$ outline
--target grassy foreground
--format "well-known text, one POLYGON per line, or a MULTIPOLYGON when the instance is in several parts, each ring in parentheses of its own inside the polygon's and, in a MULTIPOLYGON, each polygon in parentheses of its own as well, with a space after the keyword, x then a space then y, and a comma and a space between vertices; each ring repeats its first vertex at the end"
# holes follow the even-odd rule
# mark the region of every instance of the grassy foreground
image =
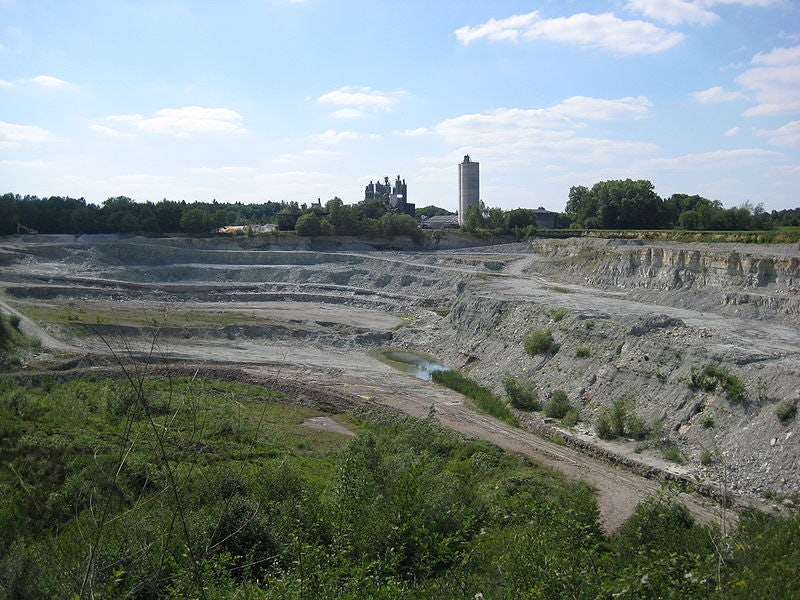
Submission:
POLYGON ((434 417, 418 420, 367 409, 343 418, 360 432, 356 438, 309 429, 302 420, 320 413, 293 405, 275 392, 248 385, 205 380, 132 378, 130 382, 91 380, 25 386, 0 378, 0 598, 477 598, 682 598, 753 598, 768 590, 771 599, 796 598, 795 570, 800 561, 800 519, 744 515, 737 530, 724 539, 716 529, 696 525, 683 509, 660 498, 644 503, 619 533, 604 535, 591 491, 481 442, 464 440, 437 425, 434 417))

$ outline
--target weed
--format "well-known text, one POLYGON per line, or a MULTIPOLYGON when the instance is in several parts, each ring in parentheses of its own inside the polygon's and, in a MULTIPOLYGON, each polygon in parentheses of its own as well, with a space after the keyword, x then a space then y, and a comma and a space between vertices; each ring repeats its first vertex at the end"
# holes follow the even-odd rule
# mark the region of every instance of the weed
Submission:
POLYGON ((722 387, 731 401, 735 403, 745 403, 747 399, 746 388, 743 380, 720 367, 707 365, 702 368, 694 366, 691 369, 690 379, 688 384, 690 388, 695 390, 700 389, 708 392, 716 390, 718 387, 722 387))
POLYGON ((685 461, 685 459, 680 451, 675 446, 669 445, 663 449, 662 453, 662 457, 666 460, 679 464, 683 464, 685 461))
POLYGON ((526 337, 524 341, 525 352, 531 356, 535 356, 539 354, 545 354, 549 353, 553 350, 554 340, 552 333, 548 330, 532 330, 526 337))
POLYGON ((559 322, 565 318, 569 313, 568 309, 561 307, 550 310, 550 315, 551 319, 555 322, 559 322))
POLYGON ((776 415, 781 423, 785 424, 794 419, 797 413, 797 407, 798 405, 797 401, 786 401, 779 404, 776 408, 776 415))
POLYGON ((706 449, 701 453, 699 458, 701 465, 707 466, 713 463, 715 459, 714 454, 710 450, 706 449))
POLYGON ((713 418, 709 416, 706 416, 701 419, 700 423, 702 428, 707 429, 713 428, 715 424, 713 418))
POLYGON ((587 358, 591 356, 591 351, 589 347, 585 346, 581 346, 576 349, 576 353, 575 354, 577 358, 587 358))
POLYGON ((509 398, 510 404, 515 408, 522 410, 533 411, 537 411, 541 410, 542 406, 535 387, 532 383, 519 381, 508 373, 504 378, 503 383, 504 389, 509 398))

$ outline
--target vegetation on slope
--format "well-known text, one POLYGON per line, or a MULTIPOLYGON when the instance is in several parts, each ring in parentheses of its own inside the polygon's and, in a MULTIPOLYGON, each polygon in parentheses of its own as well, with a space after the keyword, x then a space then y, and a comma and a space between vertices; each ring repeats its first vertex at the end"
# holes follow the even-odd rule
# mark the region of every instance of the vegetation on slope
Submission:
POLYGON ((603 534, 594 498, 587 486, 565 484, 560 478, 483 442, 464 440, 437 425, 434 417, 418 420, 367 409, 347 418, 361 430, 355 438, 305 428, 302 420, 320 413, 290 404, 291 399, 256 386, 192 379, 150 379, 132 375, 127 383, 109 380, 21 385, 5 378, 0 384, 0 598, 476 598, 751 598, 767 589, 773 599, 795 597, 794 575, 800 556, 800 518, 778 519, 745 514, 733 535, 723 539, 715 528, 696 525, 683 508, 657 498, 645 503, 618 533, 603 534))

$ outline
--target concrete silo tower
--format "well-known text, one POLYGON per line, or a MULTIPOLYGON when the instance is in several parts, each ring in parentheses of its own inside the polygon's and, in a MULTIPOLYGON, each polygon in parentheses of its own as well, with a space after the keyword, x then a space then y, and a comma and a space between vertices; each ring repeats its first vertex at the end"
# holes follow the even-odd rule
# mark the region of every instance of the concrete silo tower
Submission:
POLYGON ((463 162, 459 164, 459 206, 458 215, 459 225, 463 226, 465 217, 467 210, 470 206, 478 206, 480 202, 479 181, 479 162, 472 162, 469 155, 465 155, 463 162))

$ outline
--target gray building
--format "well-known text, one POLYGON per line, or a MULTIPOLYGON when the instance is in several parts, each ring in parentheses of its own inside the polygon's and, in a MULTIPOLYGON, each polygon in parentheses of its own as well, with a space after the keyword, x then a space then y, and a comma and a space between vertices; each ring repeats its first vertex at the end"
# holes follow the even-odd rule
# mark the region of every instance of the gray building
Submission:
POLYGON ((479 179, 479 162, 472 162, 469 155, 465 155, 463 162, 459 164, 459 206, 458 215, 459 225, 463 226, 465 217, 467 210, 470 206, 478 206, 480 202, 479 179))

